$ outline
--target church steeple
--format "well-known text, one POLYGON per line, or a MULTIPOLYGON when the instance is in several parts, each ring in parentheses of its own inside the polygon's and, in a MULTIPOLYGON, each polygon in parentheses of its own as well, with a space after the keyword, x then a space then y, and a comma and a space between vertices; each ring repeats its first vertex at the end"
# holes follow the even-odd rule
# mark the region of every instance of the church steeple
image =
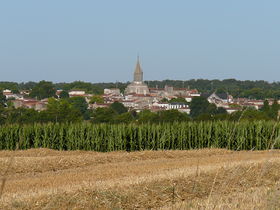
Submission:
POLYGON ((150 94, 148 86, 143 82, 143 72, 141 68, 139 57, 140 56, 138 56, 136 65, 134 73, 134 78, 132 83, 128 85, 126 89, 125 90, 125 95, 132 94, 136 94, 145 95, 150 94))
POLYGON ((139 59, 139 55, 137 58, 137 62, 134 74, 134 82, 143 82, 143 71, 142 71, 139 59))

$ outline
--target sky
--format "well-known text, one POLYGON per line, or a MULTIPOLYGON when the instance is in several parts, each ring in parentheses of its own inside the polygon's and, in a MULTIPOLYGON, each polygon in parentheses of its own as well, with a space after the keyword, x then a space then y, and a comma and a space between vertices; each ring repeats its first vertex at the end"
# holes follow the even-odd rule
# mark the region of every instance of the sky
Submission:
POLYGON ((9 81, 22 82, 46 80, 56 82, 69 82, 78 80, 90 82, 124 82, 132 80, 133 73, 138 55, 144 72, 144 80, 153 80, 176 79, 180 80, 199 79, 224 79, 233 78, 241 80, 255 80, 280 81, 280 0, 196 0, 116 0, 48 0, 44 1, 32 0, 10 0, 0 2, 0 81, 9 81))

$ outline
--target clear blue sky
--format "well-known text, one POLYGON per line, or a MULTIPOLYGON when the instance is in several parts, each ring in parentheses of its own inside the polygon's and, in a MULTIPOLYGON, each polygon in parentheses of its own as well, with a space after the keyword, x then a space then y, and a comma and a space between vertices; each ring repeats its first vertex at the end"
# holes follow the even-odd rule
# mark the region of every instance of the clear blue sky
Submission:
POLYGON ((208 79, 217 79, 234 78, 244 80, 257 80, 280 81, 280 0, 202 0, 198 1, 182 0, 80 0, 8 0, 0 2, 0 81, 29 81, 50 80, 56 82, 67 82, 78 80, 93 82, 124 81, 131 80, 138 52, 139 53, 146 80, 178 79, 183 80, 203 78, 208 79))

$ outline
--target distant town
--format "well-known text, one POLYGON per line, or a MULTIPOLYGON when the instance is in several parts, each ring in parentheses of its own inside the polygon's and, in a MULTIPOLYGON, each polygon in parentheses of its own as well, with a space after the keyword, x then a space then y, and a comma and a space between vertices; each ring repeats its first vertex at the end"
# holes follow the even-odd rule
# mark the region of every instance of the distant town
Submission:
MULTIPOLYGON (((246 107, 252 108, 258 110, 262 108, 265 100, 260 100, 245 98, 235 98, 231 95, 225 92, 223 93, 218 93, 214 91, 211 93, 200 93, 197 89, 183 88, 177 88, 167 85, 163 88, 157 88, 159 87, 152 88, 143 82, 143 71, 141 67, 139 59, 138 58, 134 72, 134 79, 126 88, 123 92, 118 88, 105 88, 101 101, 93 101, 94 94, 89 94, 84 90, 74 89, 67 92, 70 97, 84 97, 88 105, 88 109, 94 110, 98 108, 108 108, 112 103, 117 102, 121 103, 129 110, 134 110, 138 112, 142 110, 149 110, 153 112, 168 110, 177 110, 183 113, 191 114, 189 104, 194 97, 204 96, 207 99, 209 103, 214 104, 218 107, 224 108, 228 114, 230 114, 243 109, 246 107), (175 99, 183 99, 181 100, 173 100, 175 99)), ((18 93, 13 93, 13 90, 6 89, 2 91, 7 100, 10 100, 15 108, 31 108, 40 111, 47 110, 48 98, 44 98, 40 100, 33 98, 29 98, 30 90, 22 90, 18 93)), ((65 90, 56 90, 56 95, 58 99, 61 98, 61 93, 65 90)), ((271 98, 267 100, 270 106, 274 103, 275 99, 271 98)))

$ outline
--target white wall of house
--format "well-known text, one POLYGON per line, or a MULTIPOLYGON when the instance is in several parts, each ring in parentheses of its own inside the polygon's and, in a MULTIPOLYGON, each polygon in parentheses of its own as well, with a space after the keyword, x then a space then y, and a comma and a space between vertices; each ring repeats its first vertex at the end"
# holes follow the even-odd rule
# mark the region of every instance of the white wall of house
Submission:
POLYGON ((69 91, 69 95, 75 96, 76 95, 85 95, 85 91, 79 90, 71 90, 73 91, 69 91))

